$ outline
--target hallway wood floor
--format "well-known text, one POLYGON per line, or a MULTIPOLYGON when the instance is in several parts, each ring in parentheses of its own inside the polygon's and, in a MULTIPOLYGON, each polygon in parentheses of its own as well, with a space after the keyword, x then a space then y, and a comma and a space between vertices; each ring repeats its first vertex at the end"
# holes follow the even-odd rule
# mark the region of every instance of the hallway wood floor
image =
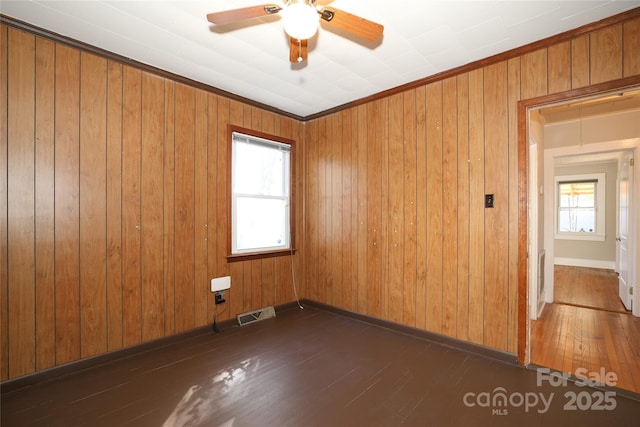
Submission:
POLYGON ((566 410, 567 393, 600 392, 573 384, 553 386, 547 381, 538 382, 538 372, 508 362, 447 346, 410 334, 399 332, 307 305, 304 310, 294 309, 279 312, 275 318, 246 326, 228 328, 217 334, 208 330, 162 347, 26 387, 1 393, 1 425, 5 427, 22 426, 219 426, 230 427, 253 426, 468 426, 567 426, 636 426, 640 410, 640 401, 617 395, 610 410, 566 410), (496 396, 504 395, 506 399, 502 405, 496 396))
POLYGON ((575 374, 576 370, 582 368, 590 372, 598 372, 603 368, 608 372, 615 372, 618 378, 617 387, 640 394, 640 318, 633 316, 625 310, 617 295, 617 277, 614 271, 574 267, 555 267, 555 293, 562 302, 547 304, 540 318, 532 322, 531 331, 531 362, 537 365, 546 366, 565 373, 575 374))
POLYGON ((605 269, 589 268, 557 265, 554 269, 555 280, 554 293, 554 301, 558 303, 594 308, 623 313, 627 312, 618 295, 618 276, 614 271, 605 269))

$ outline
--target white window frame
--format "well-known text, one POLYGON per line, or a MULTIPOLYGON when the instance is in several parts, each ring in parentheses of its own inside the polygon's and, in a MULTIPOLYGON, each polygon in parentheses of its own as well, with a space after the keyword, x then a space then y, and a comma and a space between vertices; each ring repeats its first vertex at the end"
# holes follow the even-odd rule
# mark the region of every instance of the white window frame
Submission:
POLYGON ((294 141, 233 126, 229 126, 230 140, 230 209, 229 228, 230 232, 229 243, 229 258, 237 258, 241 259, 288 254, 293 250, 293 201, 293 181, 294 141), (238 233, 237 224, 238 210, 237 200, 244 197, 275 200, 282 200, 286 208, 284 222, 285 235, 282 244, 277 246, 244 248, 238 248, 237 239, 238 233), (240 166, 236 165, 236 145, 241 144, 253 144, 257 146, 271 148, 289 153, 282 165, 284 177, 282 195, 246 194, 236 192, 234 183, 237 175, 243 173, 240 166))
POLYGON ((555 200, 554 221, 555 239, 566 240, 605 241, 606 237, 606 220, 605 216, 606 206, 606 173, 594 173, 592 174, 570 175, 555 176, 555 200), (559 183, 578 182, 581 181, 596 181, 596 207, 596 229, 594 233, 580 232, 558 232, 559 222, 559 183))

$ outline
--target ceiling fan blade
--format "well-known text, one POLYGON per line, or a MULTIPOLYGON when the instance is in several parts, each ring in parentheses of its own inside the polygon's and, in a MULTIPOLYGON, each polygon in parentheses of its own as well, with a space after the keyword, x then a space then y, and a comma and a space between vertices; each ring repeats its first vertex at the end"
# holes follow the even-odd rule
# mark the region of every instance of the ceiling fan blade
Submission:
POLYGON ((266 4, 258 6, 254 6, 211 13, 207 14, 207 20, 216 25, 226 25, 253 18, 275 14, 281 11, 281 7, 275 4, 266 4))
POLYGON ((298 40, 290 36, 290 62, 295 63, 301 62, 307 60, 308 56, 308 39, 302 40, 298 40))
POLYGON ((320 8, 319 11, 321 18, 329 24, 368 41, 374 41, 382 36, 384 27, 382 25, 353 14, 333 8, 320 8))

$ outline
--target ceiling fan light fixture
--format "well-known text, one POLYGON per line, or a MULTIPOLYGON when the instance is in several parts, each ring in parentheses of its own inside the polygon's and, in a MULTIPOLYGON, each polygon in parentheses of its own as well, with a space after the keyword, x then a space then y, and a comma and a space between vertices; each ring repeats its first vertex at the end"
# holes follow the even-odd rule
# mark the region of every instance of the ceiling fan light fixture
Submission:
POLYGON ((285 32, 290 36, 298 40, 305 40, 310 38, 317 32, 319 25, 319 18, 316 10, 310 1, 295 1, 293 0, 288 2, 286 7, 282 12, 285 32))

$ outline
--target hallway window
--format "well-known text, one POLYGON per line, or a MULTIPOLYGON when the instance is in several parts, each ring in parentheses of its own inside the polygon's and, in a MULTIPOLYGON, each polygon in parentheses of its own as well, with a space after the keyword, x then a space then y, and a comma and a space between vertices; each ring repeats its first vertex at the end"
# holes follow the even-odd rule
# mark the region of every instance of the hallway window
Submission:
POLYGON ((291 218, 291 184, 292 142, 269 135, 260 134, 246 129, 232 128, 231 195, 231 256, 255 256, 276 255, 282 251, 290 251, 292 247, 291 218))
POLYGON ((557 194, 556 201, 556 238, 562 239, 593 240, 604 240, 605 218, 605 173, 597 174, 566 176, 556 176, 556 190, 557 194))

